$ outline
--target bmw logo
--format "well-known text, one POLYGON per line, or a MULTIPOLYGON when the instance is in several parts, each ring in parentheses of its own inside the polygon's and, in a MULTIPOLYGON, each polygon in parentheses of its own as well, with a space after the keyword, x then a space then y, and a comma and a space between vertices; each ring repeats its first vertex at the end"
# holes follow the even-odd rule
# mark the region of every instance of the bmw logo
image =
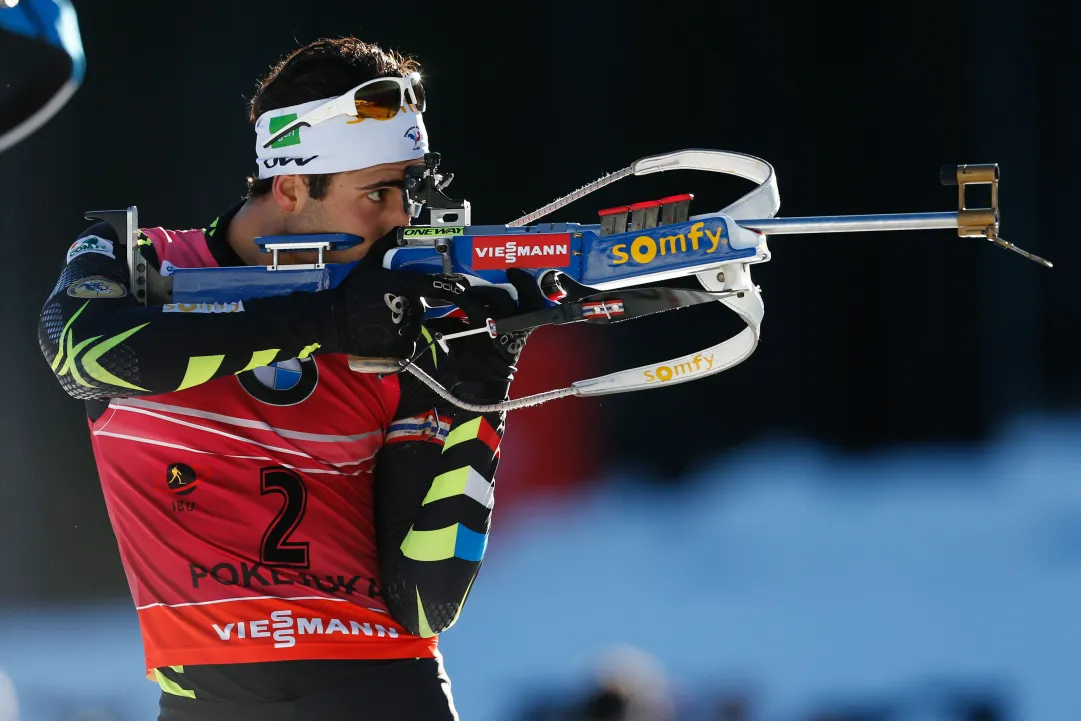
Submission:
POLYGON ((301 403, 312 395, 318 383, 318 368, 315 360, 310 358, 292 359, 278 362, 241 373, 236 377, 246 392, 260 402, 277 406, 288 406, 301 403))

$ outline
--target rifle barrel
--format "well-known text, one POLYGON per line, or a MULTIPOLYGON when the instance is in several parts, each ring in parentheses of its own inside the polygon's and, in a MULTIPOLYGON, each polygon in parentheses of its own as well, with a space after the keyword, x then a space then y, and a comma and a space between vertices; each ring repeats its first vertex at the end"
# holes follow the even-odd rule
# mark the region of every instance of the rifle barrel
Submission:
POLYGON ((851 232, 941 229, 958 229, 958 212, 945 212, 828 216, 735 220, 741 227, 756 230, 768 235, 851 232))

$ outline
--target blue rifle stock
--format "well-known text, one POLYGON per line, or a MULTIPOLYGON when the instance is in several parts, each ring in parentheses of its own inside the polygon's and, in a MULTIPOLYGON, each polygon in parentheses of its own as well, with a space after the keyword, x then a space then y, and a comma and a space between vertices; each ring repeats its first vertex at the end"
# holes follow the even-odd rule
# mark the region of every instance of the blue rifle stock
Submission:
MULTIPOLYGON (((483 407, 459 401, 406 359, 350 359, 353 369, 363 372, 412 372, 448 400, 475 410, 511 410, 571 395, 584 396, 656 388, 706 377, 741 363, 756 349, 763 312, 761 290, 750 281, 750 266, 770 260, 767 235, 955 228, 960 237, 981 237, 1048 267, 1052 264, 999 238, 998 165, 943 166, 941 184, 959 187, 959 210, 950 212, 775 218, 780 200, 772 165, 752 156, 716 150, 686 150, 642 159, 507 225, 472 225, 469 202, 452 200, 442 193, 451 180, 438 172, 439 154, 428 154, 424 166, 407 170, 402 199, 407 212, 415 219, 425 207, 430 211, 430 224, 399 229, 397 243, 382 259, 385 268, 432 274, 459 275, 472 284, 495 284, 516 294, 505 273, 510 266, 530 273, 546 295, 568 279, 576 294, 564 300, 550 295, 546 309, 497 321, 491 332, 498 333, 568 322, 610 323, 715 300, 736 313, 747 325, 740 334, 693 354, 577 382, 570 387, 483 407), (732 174, 752 181, 758 187, 718 212, 689 215, 689 195, 603 211, 600 224, 527 223, 622 177, 682 169, 732 174), (966 208, 965 188, 978 184, 991 184, 992 208, 966 208), (695 276, 703 290, 658 286, 667 279, 695 276)), ((318 292, 335 287, 356 265, 324 263, 324 251, 349 248, 364 240, 348 234, 261 237, 255 241, 271 258, 267 265, 227 268, 174 268, 168 278, 159 277, 136 253, 137 208, 86 214, 109 222, 126 241, 133 293, 144 303, 226 303, 301 291, 318 292), (277 261, 280 251, 315 250, 316 261, 303 265, 282 265, 277 261)), ((429 308, 428 317, 441 317, 454 308, 429 308)))

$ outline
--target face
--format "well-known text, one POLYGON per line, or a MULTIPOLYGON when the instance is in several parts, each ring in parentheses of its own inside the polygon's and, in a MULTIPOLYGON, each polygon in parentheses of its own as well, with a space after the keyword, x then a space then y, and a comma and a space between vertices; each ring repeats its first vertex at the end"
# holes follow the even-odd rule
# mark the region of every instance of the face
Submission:
MULTIPOLYGON (((339 263, 354 261, 366 255, 372 244, 394 228, 409 225, 411 218, 403 209, 402 186, 407 167, 424 164, 422 159, 375 166, 361 170, 339 173, 332 178, 325 197, 316 201, 309 194, 306 182, 299 176, 281 176, 274 189, 275 200, 284 212, 284 234, 348 233, 362 236, 366 242, 345 250, 325 252, 325 262, 339 263)), ((281 263, 313 263, 317 257, 315 252, 281 252, 279 258, 281 263)))

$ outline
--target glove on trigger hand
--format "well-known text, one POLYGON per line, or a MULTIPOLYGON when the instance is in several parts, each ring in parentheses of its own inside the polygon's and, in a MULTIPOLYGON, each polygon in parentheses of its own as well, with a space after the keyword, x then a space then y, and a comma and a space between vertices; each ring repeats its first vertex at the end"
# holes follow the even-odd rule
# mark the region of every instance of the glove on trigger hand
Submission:
MULTIPOLYGON (((508 399, 510 384, 517 369, 517 363, 532 329, 503 333, 493 339, 488 334, 480 333, 447 341, 456 382, 450 391, 460 398, 481 402, 494 402, 508 399)), ((479 304, 485 309, 487 316, 495 320, 546 308, 546 300, 534 276, 519 269, 511 268, 506 271, 508 281, 514 286, 518 294, 518 303, 505 289, 491 285, 468 286, 462 298, 479 304)), ((470 317, 469 323, 464 325, 457 319, 441 319, 427 324, 434 330, 448 334, 478 327, 484 322, 477 323, 473 318, 475 314, 462 307, 470 317)), ((457 301, 450 301, 461 307, 457 301)))
POLYGON ((453 303, 461 308, 473 323, 484 324, 487 310, 484 306, 464 296, 468 286, 453 279, 410 271, 386 270, 376 262, 364 263, 363 259, 337 287, 329 291, 337 329, 337 342, 324 351, 345 353, 362 358, 412 358, 416 351, 424 314, 423 298, 453 303))

